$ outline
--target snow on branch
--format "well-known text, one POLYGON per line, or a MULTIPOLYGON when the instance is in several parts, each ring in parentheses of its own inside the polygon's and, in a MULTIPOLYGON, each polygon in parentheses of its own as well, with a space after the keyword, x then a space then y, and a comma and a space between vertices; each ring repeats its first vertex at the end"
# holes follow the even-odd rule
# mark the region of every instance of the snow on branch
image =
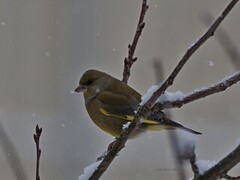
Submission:
POLYGON ((240 162, 240 143, 236 148, 225 157, 217 163, 210 168, 211 169, 205 170, 206 171, 202 174, 201 174, 194 178, 194 180, 212 180, 214 179, 230 177, 230 176, 227 175, 228 171, 230 171, 234 166, 240 162))
MULTIPOLYGON (((232 0, 229 4, 220 15, 214 22, 206 32, 190 47, 188 49, 178 64, 168 78, 163 83, 153 94, 150 98, 144 105, 140 106, 132 122, 128 127, 129 128, 124 128, 122 132, 120 137, 116 140, 107 153, 107 154, 102 160, 96 171, 94 171, 92 175, 89 179, 92 180, 99 179, 102 175, 107 169, 113 160, 124 147, 127 140, 130 136, 137 128, 140 124, 142 119, 146 119, 151 113, 151 109, 154 105, 157 100, 165 91, 168 87, 172 85, 176 77, 185 64, 196 50, 208 39, 213 36, 216 29, 238 1, 239 0, 232 0)), ((142 10, 141 12, 137 30, 134 38, 133 43, 129 48, 129 54, 128 59, 125 59, 125 63, 123 77, 122 81, 127 83, 127 81, 130 75, 130 69, 134 61, 136 61, 136 58, 132 58, 140 35, 144 26, 143 19, 148 6, 147 5, 147 1, 143 0, 142 10)))
POLYGON ((192 44, 192 46, 188 48, 186 52, 178 64, 168 78, 163 83, 160 88, 156 91, 154 93, 152 97, 148 100, 146 104, 151 107, 153 105, 160 95, 164 93, 167 88, 173 84, 173 82, 178 74, 185 64, 196 50, 200 48, 206 41, 207 40, 214 35, 215 30, 217 29, 220 24, 225 18, 235 5, 238 1, 239 0, 232 0, 228 5, 222 12, 210 27, 196 42, 192 44))
POLYGON ((240 71, 238 71, 233 74, 226 77, 220 81, 208 87, 202 88, 194 91, 190 93, 179 93, 181 92, 172 93, 170 97, 168 94, 165 99, 161 98, 164 100, 159 99, 160 101, 161 102, 157 103, 156 104, 154 107, 155 110, 159 110, 172 108, 177 107, 179 108, 183 106, 184 105, 202 98, 206 97, 210 95, 224 91, 228 88, 240 81, 240 71))

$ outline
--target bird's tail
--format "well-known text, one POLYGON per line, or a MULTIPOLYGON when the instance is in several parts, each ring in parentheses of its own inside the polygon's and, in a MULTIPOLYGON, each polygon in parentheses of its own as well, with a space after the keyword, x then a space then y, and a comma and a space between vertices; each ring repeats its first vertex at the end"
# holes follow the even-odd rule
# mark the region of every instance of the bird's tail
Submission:
POLYGON ((183 126, 181 124, 181 127, 178 127, 181 129, 188 132, 193 133, 191 134, 201 135, 202 133, 191 129, 183 126))
POLYGON ((186 127, 176 122, 171 120, 165 116, 161 118, 161 120, 159 120, 157 124, 149 124, 147 125, 147 129, 154 131, 158 131, 164 129, 170 129, 168 130, 174 129, 172 130, 177 129, 181 129, 188 132, 198 135, 203 134, 199 132, 186 127))

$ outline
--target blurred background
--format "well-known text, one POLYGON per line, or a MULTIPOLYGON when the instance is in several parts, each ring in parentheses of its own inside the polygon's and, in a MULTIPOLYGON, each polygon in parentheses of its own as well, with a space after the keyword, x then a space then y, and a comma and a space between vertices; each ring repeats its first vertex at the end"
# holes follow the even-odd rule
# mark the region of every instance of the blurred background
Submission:
MULTIPOLYGON (((35 175, 35 145, 32 137, 36 124, 43 128, 41 143, 42 152, 41 161, 41 179, 76 180, 83 172, 84 167, 92 163, 106 148, 113 138, 101 131, 91 121, 86 112, 82 95, 70 93, 77 85, 80 77, 85 70, 95 68, 106 72, 120 79, 122 78, 123 60, 127 53, 127 46, 132 40, 136 28, 141 6, 141 0, 128 1, 94 0, 88 1, 80 0, 34 0, 0 0, 0 81, 1 85, 0 96, 0 168, 1 179, 33 179, 35 175)), ((146 25, 138 45, 136 53, 138 60, 133 66, 129 84, 140 92, 144 94, 151 85, 158 83, 160 77, 155 75, 162 71, 165 77, 171 72, 188 47, 200 37, 207 29, 206 18, 207 13, 216 18, 225 7, 229 1, 221 0, 177 0, 150 0, 146 20, 146 25), (156 63, 161 64, 161 68, 157 68, 156 63)), ((239 85, 235 85, 226 91, 184 106, 180 109, 171 109, 172 118, 187 126, 203 133, 196 140, 197 157, 200 159, 219 160, 234 148, 239 141, 240 135, 240 116, 239 112, 240 102, 240 90, 239 85)), ((239 23, 240 7, 238 3, 221 25, 221 29, 195 53, 179 75, 174 84, 168 91, 179 91, 188 92, 215 83, 240 68, 233 62, 225 50, 240 50, 239 23), (223 37, 222 32, 233 41, 223 47, 217 37, 223 37)), ((166 131, 160 132, 149 132, 135 140, 128 141, 126 146, 102 178, 107 180, 114 179, 142 180, 147 179, 177 179, 177 170, 171 151, 166 131)), ((240 175, 240 167, 236 167, 231 171, 231 175, 240 175)), ((188 178, 192 176, 190 166, 186 165, 188 178)))

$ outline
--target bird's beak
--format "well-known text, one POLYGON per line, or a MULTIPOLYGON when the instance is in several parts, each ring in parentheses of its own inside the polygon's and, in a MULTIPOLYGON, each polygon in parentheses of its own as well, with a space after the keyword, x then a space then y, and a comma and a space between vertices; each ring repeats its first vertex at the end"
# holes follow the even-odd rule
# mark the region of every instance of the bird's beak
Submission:
POLYGON ((83 92, 87 90, 87 87, 83 85, 80 85, 73 91, 77 93, 83 92))

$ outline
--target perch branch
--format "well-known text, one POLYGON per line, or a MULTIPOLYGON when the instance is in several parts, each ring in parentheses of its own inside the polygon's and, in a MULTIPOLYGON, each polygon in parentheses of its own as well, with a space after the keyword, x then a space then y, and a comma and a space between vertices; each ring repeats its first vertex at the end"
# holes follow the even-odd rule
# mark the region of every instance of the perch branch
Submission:
POLYGON ((147 103, 150 107, 153 105, 151 102, 155 102, 161 94, 163 94, 167 88, 173 84, 173 82, 177 75, 195 51, 207 40, 214 35, 214 33, 220 24, 225 18, 238 1, 239 0, 232 0, 210 27, 194 44, 189 48, 188 48, 186 52, 178 64, 170 75, 167 79, 168 80, 164 81, 160 88, 156 91, 154 92, 153 96, 149 99, 147 103))
MULTIPOLYGON (((105 171, 106 171, 110 164, 113 160, 118 154, 125 145, 125 144, 127 140, 130 136, 137 128, 141 122, 141 120, 146 119, 150 114, 151 109, 160 95, 172 84, 175 78, 189 58, 207 39, 213 35, 215 30, 237 2, 239 0, 232 0, 222 13, 216 20, 206 33, 195 43, 194 42, 193 46, 189 48, 177 66, 171 74, 163 84, 152 96, 143 106, 140 106, 132 122, 128 127, 123 130, 119 138, 117 139, 112 147, 102 161, 96 170, 89 179, 91 180, 95 180, 100 178, 105 171)), ((144 0, 143 3, 145 2, 144 0)))

